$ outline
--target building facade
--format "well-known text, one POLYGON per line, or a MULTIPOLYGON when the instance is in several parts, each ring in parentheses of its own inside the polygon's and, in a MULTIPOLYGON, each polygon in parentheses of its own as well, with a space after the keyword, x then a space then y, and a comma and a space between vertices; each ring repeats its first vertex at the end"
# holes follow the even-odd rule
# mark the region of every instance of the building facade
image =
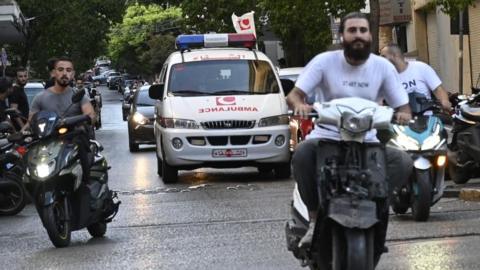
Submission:
POLYGON ((463 93, 471 93, 471 86, 480 86, 480 0, 476 0, 475 6, 470 6, 464 14, 465 18, 465 32, 463 36, 463 71, 460 75, 460 38, 458 32, 458 19, 457 21, 441 11, 439 7, 435 7, 429 4, 432 0, 380 0, 381 7, 380 12, 381 16, 380 25, 380 48, 390 42, 394 42, 400 45, 408 57, 428 63, 434 68, 442 80, 445 89, 451 92, 459 92, 460 84, 460 77, 463 81, 463 93), (409 11, 403 11, 405 16, 399 17, 402 21, 395 21, 392 11, 400 3, 404 6, 409 6, 409 11))

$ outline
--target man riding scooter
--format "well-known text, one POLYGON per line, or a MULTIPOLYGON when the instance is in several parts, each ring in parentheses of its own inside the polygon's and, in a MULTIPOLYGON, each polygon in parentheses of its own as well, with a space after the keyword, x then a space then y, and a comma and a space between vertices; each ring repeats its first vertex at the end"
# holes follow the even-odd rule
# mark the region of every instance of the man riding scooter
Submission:
MULTIPOLYGON (((294 109, 294 113, 306 117, 313 107, 304 103, 305 97, 312 94, 318 88, 321 92, 316 96, 323 96, 325 101, 348 97, 358 97, 376 102, 383 96, 390 106, 396 109, 395 118, 398 123, 405 124, 410 121, 411 115, 407 93, 403 91, 395 68, 387 61, 370 53, 372 39, 369 20, 365 14, 355 12, 347 15, 342 19, 339 31, 344 49, 320 54, 310 61, 298 79, 295 87, 287 98, 289 105, 294 109)), ((339 131, 335 126, 325 125, 316 125, 314 130, 304 142, 300 143, 292 159, 294 174, 300 194, 308 209, 309 221, 309 227, 299 244, 299 248, 309 248, 312 244, 317 222, 323 220, 319 210, 319 196, 317 189, 316 147, 321 139, 334 140, 339 140, 339 131)), ((397 186, 409 178, 405 172, 410 172, 412 167, 412 161, 409 155, 401 151, 391 148, 386 148, 388 181, 391 187, 397 186)), ((379 257, 385 250, 384 246, 388 222, 388 211, 382 213, 374 251, 377 263, 379 257)), ((370 132, 368 139, 376 142, 375 134, 370 132)))
POLYGON ((381 55, 390 61, 397 69, 403 88, 409 95, 409 102, 415 119, 406 128, 394 126, 395 137, 388 143, 393 146, 406 151, 414 158, 414 169, 408 184, 394 191, 394 198, 391 202, 394 213, 403 214, 411 207, 414 219, 418 221, 426 221, 429 216, 431 206, 440 199, 443 193, 447 146, 447 134, 441 119, 442 115, 447 117, 451 107, 447 92, 443 89, 441 81, 432 68, 423 62, 417 61, 407 62, 399 46, 395 44, 390 44, 381 49, 381 55), (436 100, 432 100, 432 93, 436 100))

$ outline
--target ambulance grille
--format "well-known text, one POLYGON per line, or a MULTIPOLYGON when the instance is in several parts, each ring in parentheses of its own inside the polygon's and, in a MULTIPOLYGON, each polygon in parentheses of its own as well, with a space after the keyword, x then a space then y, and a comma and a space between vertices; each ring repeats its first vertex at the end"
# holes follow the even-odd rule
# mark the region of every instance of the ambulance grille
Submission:
POLYGON ((254 127, 255 125, 255 120, 221 120, 219 121, 212 121, 202 122, 201 124, 204 129, 250 129, 254 127))

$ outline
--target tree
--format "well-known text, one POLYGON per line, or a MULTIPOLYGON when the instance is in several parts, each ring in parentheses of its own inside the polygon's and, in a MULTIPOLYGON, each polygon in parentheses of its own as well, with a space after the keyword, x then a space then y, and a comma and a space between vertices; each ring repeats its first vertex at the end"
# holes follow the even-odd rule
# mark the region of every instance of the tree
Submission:
POLYGON ((141 5, 143 4, 134 3, 126 9, 122 22, 115 24, 111 29, 109 34, 108 53, 117 68, 122 69, 126 69, 134 73, 152 74, 160 71, 162 63, 174 49, 174 37, 167 32, 175 28, 175 25, 179 24, 182 17, 181 9, 177 7, 165 8, 157 4, 141 5))
POLYGON ((380 11, 380 7, 379 0, 370 0, 370 21, 372 38, 372 42, 371 51, 378 54, 379 50, 379 33, 380 11))
POLYGON ((322 51, 326 50, 331 43, 332 37, 330 16, 340 17, 349 12, 360 9, 364 7, 364 1, 356 0, 349 1, 335 0, 326 2, 318 1, 296 0, 262 0, 262 8, 268 12, 268 24, 281 40, 286 54, 287 66, 303 66, 315 55, 322 51))
POLYGON ((48 59, 54 56, 66 55, 72 57, 77 71, 83 71, 91 66, 95 57, 104 53, 106 45, 105 38, 111 24, 121 19, 125 7, 116 0, 73 0, 69 1, 53 0, 17 0, 24 15, 30 19, 26 41, 15 49, 15 53, 20 57, 20 64, 25 65, 29 62, 33 70, 40 76, 47 76, 45 66, 48 59))
MULTIPOLYGON (((249 12, 253 10, 256 14, 260 11, 256 5, 256 1, 248 0, 225 0, 207 1, 183 0, 180 5, 185 15, 184 32, 203 33, 211 32, 224 33, 234 32, 231 17, 232 13, 239 15, 249 12)), ((255 17, 258 23, 258 16, 255 17)))
POLYGON ((476 0, 432 0, 431 5, 435 6, 439 6, 443 12, 451 16, 452 17, 457 17, 460 11, 464 11, 467 7, 473 5, 475 1, 476 0))

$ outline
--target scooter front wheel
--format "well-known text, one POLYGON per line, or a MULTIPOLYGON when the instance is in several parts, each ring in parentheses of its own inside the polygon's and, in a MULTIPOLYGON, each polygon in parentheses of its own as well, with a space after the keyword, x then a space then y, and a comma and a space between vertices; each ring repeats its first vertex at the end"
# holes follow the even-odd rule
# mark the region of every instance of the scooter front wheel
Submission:
POLYGON ((58 201, 56 201, 43 209, 43 224, 53 245, 58 248, 61 247, 65 247, 70 244, 71 234, 71 229, 70 218, 68 217, 69 209, 69 204, 68 199, 65 197, 58 201))
POLYGON ((416 178, 413 184, 412 204, 411 209, 412 207, 412 213, 414 220, 419 221, 424 221, 428 220, 430 212, 430 207, 432 203, 432 188, 430 180, 430 174, 428 170, 416 170, 416 178))
POLYGON ((91 236, 96 238, 99 237, 103 237, 105 234, 107 230, 107 226, 106 222, 98 222, 87 226, 87 229, 91 236))
POLYGON ((0 192, 0 216, 11 216, 15 215, 23 210, 26 204, 26 194, 24 189, 21 183, 16 180, 12 180, 7 187, 3 188, 0 192))

